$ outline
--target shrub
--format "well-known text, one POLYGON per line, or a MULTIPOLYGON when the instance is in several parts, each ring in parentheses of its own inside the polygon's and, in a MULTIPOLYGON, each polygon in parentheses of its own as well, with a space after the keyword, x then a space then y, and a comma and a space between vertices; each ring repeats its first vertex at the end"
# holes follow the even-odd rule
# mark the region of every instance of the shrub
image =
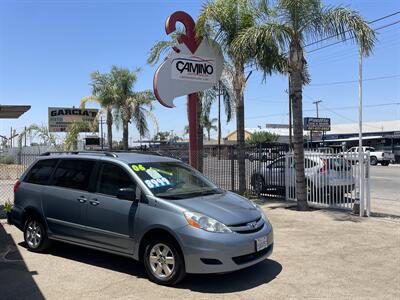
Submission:
POLYGON ((14 162, 14 158, 12 156, 8 155, 9 156, 4 156, 0 157, 0 164, 13 164, 14 162))

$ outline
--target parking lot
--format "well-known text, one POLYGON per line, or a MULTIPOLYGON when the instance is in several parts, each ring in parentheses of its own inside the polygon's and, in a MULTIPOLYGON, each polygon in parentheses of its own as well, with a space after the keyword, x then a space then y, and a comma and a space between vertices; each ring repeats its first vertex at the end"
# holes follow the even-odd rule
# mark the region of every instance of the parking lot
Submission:
POLYGON ((274 227, 275 243, 274 252, 270 258, 255 266, 234 273, 219 275, 190 275, 179 285, 171 288, 156 285, 147 280, 144 269, 141 264, 130 259, 66 244, 57 243, 47 254, 39 254, 28 252, 24 245, 21 232, 14 227, 7 225, 3 219, 0 225, 0 299, 128 299, 286 299, 314 299, 400 299, 400 221, 381 218, 359 218, 344 212, 321 210, 300 213, 286 207, 287 203, 277 202, 263 206, 274 227))

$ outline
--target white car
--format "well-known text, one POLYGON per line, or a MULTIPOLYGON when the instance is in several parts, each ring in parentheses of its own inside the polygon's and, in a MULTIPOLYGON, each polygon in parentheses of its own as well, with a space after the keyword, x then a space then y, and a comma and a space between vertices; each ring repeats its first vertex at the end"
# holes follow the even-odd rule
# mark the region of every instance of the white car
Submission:
MULTIPOLYGON (((378 164, 379 163, 383 166, 387 166, 395 159, 394 154, 386 151, 377 151, 372 147, 367 147, 365 146, 361 148, 363 148, 363 152, 365 152, 369 151, 370 153, 370 164, 374 166, 378 164)), ((344 158, 353 163, 354 163, 359 160, 358 159, 358 155, 359 147, 352 147, 346 152, 342 152, 341 154, 344 158)))
MULTIPOLYGON (((346 160, 339 156, 327 155, 305 152, 305 173, 307 184, 308 194, 313 193, 315 194, 323 191, 323 194, 329 193, 335 197, 344 197, 346 193, 350 193, 355 188, 355 179, 352 170, 352 166, 346 160)), ((291 156, 288 162, 289 166, 286 168, 286 158, 282 157, 269 164, 264 164, 251 176, 251 184, 256 191, 261 193, 275 189, 284 189, 288 183, 292 195, 294 194, 295 182, 295 175, 294 160, 291 156), (286 178, 289 181, 286 183, 286 178)))

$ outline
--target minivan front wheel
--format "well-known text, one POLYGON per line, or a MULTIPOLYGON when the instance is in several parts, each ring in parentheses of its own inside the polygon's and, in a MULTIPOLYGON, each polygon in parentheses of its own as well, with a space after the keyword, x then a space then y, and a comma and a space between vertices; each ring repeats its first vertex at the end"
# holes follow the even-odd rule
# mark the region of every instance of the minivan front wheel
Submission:
POLYGON ((42 222, 37 219, 38 218, 28 218, 25 224, 24 231, 24 239, 27 246, 30 251, 37 252, 43 252, 49 247, 50 243, 49 239, 48 239, 46 230, 42 222))
POLYGON ((176 284, 184 278, 185 272, 183 258, 177 244, 174 242, 167 240, 161 241, 153 241, 148 244, 145 250, 144 257, 144 264, 150 280, 158 284, 171 286, 176 284))

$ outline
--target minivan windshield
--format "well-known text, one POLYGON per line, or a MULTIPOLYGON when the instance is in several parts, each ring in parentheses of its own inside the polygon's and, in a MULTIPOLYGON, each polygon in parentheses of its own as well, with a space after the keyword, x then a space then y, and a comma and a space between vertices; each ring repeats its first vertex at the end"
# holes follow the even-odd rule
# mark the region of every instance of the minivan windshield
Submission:
POLYGON ((150 163, 136 163, 130 165, 132 169, 155 196, 167 199, 179 199, 223 193, 224 191, 208 180, 199 172, 182 163, 174 162, 152 162, 150 163))

